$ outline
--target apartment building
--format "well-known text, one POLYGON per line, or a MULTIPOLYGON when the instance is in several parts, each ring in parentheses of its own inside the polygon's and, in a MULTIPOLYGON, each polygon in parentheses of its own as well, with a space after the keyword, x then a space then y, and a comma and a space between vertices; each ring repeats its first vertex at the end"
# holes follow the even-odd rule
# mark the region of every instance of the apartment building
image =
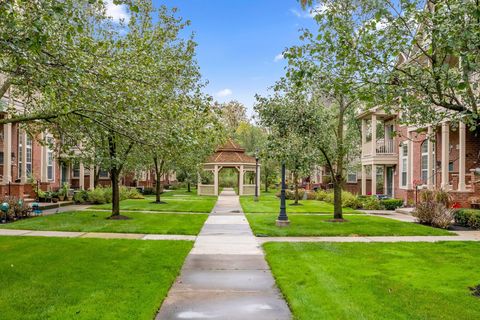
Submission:
POLYGON ((464 207, 469 207, 471 199, 480 196, 480 130, 471 131, 461 122, 457 124, 447 120, 437 126, 419 127, 400 125, 398 115, 392 115, 387 113, 380 108, 375 108, 362 113, 358 117, 362 124, 361 184, 361 194, 366 195, 385 194, 391 197, 402 199, 408 204, 414 204, 418 192, 423 189, 442 189, 448 191, 452 197, 453 201, 464 207))

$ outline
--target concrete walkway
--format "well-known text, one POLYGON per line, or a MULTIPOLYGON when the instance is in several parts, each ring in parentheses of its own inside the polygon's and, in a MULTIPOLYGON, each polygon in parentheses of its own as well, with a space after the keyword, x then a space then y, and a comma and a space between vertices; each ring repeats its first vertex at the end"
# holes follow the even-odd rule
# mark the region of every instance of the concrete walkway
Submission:
POLYGON ((232 189, 225 189, 219 197, 216 205, 206 222, 195 243, 194 247, 187 258, 180 275, 171 289, 156 318, 161 320, 178 319, 219 319, 240 320, 253 319, 257 320, 268 319, 291 319, 291 314, 276 285, 258 242, 254 236, 242 211, 238 198, 232 189))
POLYGON ((54 237, 77 238, 90 238, 113 239, 127 239, 150 240, 181 240, 194 241, 197 236, 187 235, 179 235, 157 234, 124 233, 113 233, 91 232, 56 231, 29 230, 11 229, 0 229, 0 236, 33 236, 54 237))

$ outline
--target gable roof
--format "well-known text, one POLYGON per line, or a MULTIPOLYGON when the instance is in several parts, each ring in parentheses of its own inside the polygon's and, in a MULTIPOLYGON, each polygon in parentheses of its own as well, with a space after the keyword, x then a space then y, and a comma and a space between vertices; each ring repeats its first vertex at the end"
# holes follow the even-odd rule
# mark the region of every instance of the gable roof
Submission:
POLYGON ((256 162, 255 158, 246 154, 244 149, 237 143, 231 139, 228 139, 226 143, 218 148, 213 155, 212 155, 207 159, 206 163, 246 163, 250 164, 256 162))

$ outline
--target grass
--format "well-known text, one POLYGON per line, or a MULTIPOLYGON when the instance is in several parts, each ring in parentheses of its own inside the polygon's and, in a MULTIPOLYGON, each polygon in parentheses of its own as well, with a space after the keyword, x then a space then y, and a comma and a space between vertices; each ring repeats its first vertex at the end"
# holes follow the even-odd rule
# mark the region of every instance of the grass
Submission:
POLYGON ((193 243, 186 241, 154 241, 52 238, 30 237, 0 237, 0 281, 1 285, 0 296, 1 319, 152 319, 156 313, 177 275, 193 243))
POLYGON ((174 234, 197 235, 208 216, 207 214, 152 213, 130 212, 123 212, 121 213, 133 219, 126 220, 110 220, 106 219, 110 214, 109 212, 97 211, 73 211, 71 212, 65 212, 52 215, 42 216, 16 221, 18 222, 0 225, 0 228, 36 230, 73 231, 90 232, 105 232, 138 233, 174 234))
MULTIPOLYGON (((146 196, 145 199, 128 199, 120 202, 120 209, 130 211, 150 211, 173 212, 194 212, 207 213, 211 212, 218 197, 212 196, 199 196, 193 191, 189 193, 185 190, 167 191, 161 195, 161 201, 166 202, 161 204, 154 203, 155 199, 155 196, 146 196)), ((89 209, 111 209, 111 204, 105 204, 92 206, 89 209)))
POLYGON ((477 270, 480 263, 480 245, 472 242, 441 242, 436 243, 268 243, 264 245, 267 260, 271 267, 278 285, 285 296, 296 319, 471 319, 480 319, 480 298, 472 296, 469 288, 480 284, 480 275, 477 270))
POLYGON ((330 214, 329 216, 319 215, 289 215, 290 226, 280 228, 275 225, 277 214, 246 214, 247 218, 255 235, 276 236, 418 236, 422 235, 426 236, 431 235, 439 236, 444 235, 452 235, 450 232, 418 224, 398 221, 386 218, 361 215, 348 215, 343 217, 349 222, 331 222, 326 221, 333 218, 330 214))
MULTIPOLYGON (((280 199, 274 195, 276 193, 268 193, 262 192, 258 202, 255 202, 253 196, 241 196, 240 200, 244 213, 278 213, 280 206, 280 199)), ((292 200, 287 200, 287 213, 329 213, 333 212, 333 204, 327 203, 323 201, 313 200, 300 200, 300 206, 291 206, 295 202, 292 200)), ((358 213, 358 212, 350 208, 344 208, 344 213, 358 213)))

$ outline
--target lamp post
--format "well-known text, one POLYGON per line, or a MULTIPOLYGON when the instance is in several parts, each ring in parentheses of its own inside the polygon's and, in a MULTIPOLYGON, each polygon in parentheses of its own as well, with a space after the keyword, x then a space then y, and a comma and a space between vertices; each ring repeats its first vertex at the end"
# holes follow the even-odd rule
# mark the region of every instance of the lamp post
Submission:
POLYGON ((259 189, 258 180, 259 182, 258 175, 258 165, 259 163, 258 148, 255 153, 255 162, 256 160, 255 169, 255 186, 254 201, 257 202, 258 202, 258 187, 259 189))
POLYGON ((276 225, 280 227, 287 226, 290 224, 286 211, 286 197, 285 193, 286 187, 285 179, 286 173, 286 169, 285 162, 282 162, 281 175, 282 180, 281 183, 281 195, 280 208, 280 212, 278 217, 276 221, 276 225))

